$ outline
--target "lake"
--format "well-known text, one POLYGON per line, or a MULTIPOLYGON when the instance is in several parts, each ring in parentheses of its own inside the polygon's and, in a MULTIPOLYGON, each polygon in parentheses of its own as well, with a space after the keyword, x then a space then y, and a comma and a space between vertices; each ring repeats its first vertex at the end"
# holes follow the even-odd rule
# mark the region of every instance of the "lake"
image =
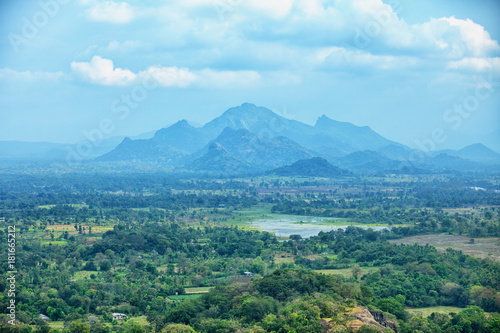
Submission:
POLYGON ((353 223, 352 224, 345 220, 347 219, 318 217, 305 216, 283 215, 268 216, 248 222, 248 224, 260 230, 270 232, 279 237, 288 237, 293 234, 297 234, 305 238, 318 235, 320 231, 326 232, 339 229, 345 229, 350 225, 365 229, 381 230, 390 228, 383 226, 365 226, 353 223))

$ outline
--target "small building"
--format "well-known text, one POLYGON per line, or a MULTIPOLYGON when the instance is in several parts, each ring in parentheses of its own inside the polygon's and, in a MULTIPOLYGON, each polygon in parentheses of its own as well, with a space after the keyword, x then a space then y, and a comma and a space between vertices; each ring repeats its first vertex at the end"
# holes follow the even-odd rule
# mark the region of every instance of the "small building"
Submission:
POLYGON ((49 317, 43 314, 39 314, 38 318, 44 320, 46 322, 51 321, 49 317))
POLYGON ((114 313, 112 314, 113 320, 123 320, 127 318, 128 318, 128 316, 124 314, 120 313, 114 313))
POLYGON ((245 274, 244 275, 248 277, 251 277, 255 275, 254 273, 247 271, 243 273, 245 274))

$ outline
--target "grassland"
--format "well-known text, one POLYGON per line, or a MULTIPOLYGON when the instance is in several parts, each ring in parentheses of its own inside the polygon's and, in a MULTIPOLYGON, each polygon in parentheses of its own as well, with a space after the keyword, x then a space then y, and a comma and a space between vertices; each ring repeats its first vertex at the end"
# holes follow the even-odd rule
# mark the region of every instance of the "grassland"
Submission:
MULTIPOLYGON (((350 268, 347 268, 343 269, 333 269, 317 270, 313 270, 316 272, 326 274, 336 274, 341 275, 348 278, 352 277, 352 269, 350 268)), ((361 267, 361 276, 365 275, 371 272, 375 271, 379 269, 379 267, 361 267)))
POLYGON ((206 293, 210 291, 213 287, 196 287, 192 288, 185 288, 186 295, 187 294, 197 294, 206 293))
POLYGON ((79 271, 74 274, 73 278, 79 280, 87 278, 91 278, 89 277, 93 274, 97 276, 99 272, 97 271, 79 271))
POLYGON ((459 250, 468 255, 484 259, 485 258, 489 258, 500 262, 500 238, 475 238, 473 243, 470 237, 441 234, 435 234, 433 235, 425 235, 415 236, 389 241, 396 244, 411 244, 428 245, 436 247, 440 251, 446 251, 447 248, 451 248, 455 250, 459 250))
POLYGON ((199 298, 202 294, 203 293, 199 293, 195 294, 177 295, 172 295, 167 297, 171 300, 178 301, 184 300, 193 299, 199 298))
POLYGON ((42 240, 41 245, 47 245, 64 246, 68 244, 68 242, 66 241, 43 241, 42 240))
MULTIPOLYGON (((81 203, 83 204, 67 204, 63 206, 70 206, 79 209, 83 208, 87 208, 90 206, 86 204, 81 203)), ((52 204, 48 204, 50 205, 42 205, 38 206, 38 208, 43 209, 50 209, 56 207, 56 205, 52 204)))

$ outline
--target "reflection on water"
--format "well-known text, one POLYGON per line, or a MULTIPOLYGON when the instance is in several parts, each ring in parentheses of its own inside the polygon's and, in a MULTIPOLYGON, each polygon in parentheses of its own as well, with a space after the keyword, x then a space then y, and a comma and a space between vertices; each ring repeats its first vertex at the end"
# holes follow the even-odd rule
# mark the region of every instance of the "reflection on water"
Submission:
MULTIPOLYGON (((263 231, 267 231, 273 233, 279 237, 288 237, 293 234, 297 234, 305 238, 318 235, 320 231, 328 232, 328 231, 340 229, 345 229, 351 225, 347 223, 344 225, 338 222, 348 222, 344 219, 317 217, 291 216, 286 215, 286 216, 271 216, 252 221, 251 225, 263 231)), ((387 227, 370 227, 357 225, 357 227, 365 229, 370 228, 374 230, 380 230, 389 228, 387 227)))

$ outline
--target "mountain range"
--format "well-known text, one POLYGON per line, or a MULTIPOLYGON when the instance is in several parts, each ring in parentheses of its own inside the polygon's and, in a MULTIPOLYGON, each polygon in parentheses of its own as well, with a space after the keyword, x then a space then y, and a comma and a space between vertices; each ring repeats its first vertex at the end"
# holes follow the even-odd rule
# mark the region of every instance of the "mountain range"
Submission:
MULTIPOLYGON (((361 172, 414 170, 413 172, 463 168, 472 169, 500 163, 500 155, 482 144, 475 144, 459 150, 447 150, 425 153, 419 152, 418 166, 413 162, 408 165, 407 161, 412 161, 412 155, 415 151, 405 145, 386 139, 367 126, 361 127, 350 123, 335 121, 324 115, 318 118, 313 126, 298 121, 285 118, 264 107, 260 107, 249 103, 245 103, 240 106, 231 108, 218 117, 200 127, 195 127, 185 120, 135 139, 115 137, 102 141, 87 163, 103 166, 110 163, 163 168, 167 167, 182 172, 199 172, 233 174, 269 172, 274 169, 278 172, 293 173, 293 170, 305 170, 314 166, 322 170, 327 174, 348 174, 342 170, 361 172), (288 164, 291 168, 280 169, 288 164), (300 165, 293 164, 302 160, 300 165)), ((0 142, 0 153, 3 160, 21 160, 28 155, 31 159, 48 160, 60 159, 64 154, 64 149, 58 144, 44 143, 0 142)))

